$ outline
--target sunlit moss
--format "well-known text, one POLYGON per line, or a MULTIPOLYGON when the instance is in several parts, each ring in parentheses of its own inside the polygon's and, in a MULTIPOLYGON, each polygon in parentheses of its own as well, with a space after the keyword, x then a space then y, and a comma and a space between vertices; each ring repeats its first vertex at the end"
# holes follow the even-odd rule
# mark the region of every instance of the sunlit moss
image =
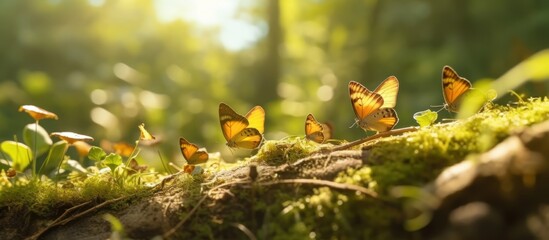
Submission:
POLYGON ((263 145, 257 154, 253 158, 255 161, 269 165, 279 165, 285 163, 293 162, 304 157, 309 156, 313 152, 317 151, 323 146, 302 137, 290 137, 280 140, 273 140, 265 141, 263 145))
MULTIPOLYGON (((362 168, 344 170, 333 180, 338 183, 358 185, 377 191, 379 197, 375 198, 350 191, 309 185, 275 185, 278 187, 266 187, 252 183, 236 185, 230 189, 220 189, 219 193, 208 196, 207 204, 204 204, 193 213, 192 220, 187 222, 183 231, 177 231, 176 238, 215 238, 221 235, 228 238, 244 238, 243 234, 234 227, 235 222, 246 226, 260 239, 392 239, 413 237, 413 233, 406 232, 403 227, 403 213, 396 200, 386 194, 391 187, 399 185, 409 185, 422 186, 431 181, 445 168, 464 159, 467 155, 482 153, 520 129, 549 119, 549 99, 533 99, 508 106, 492 107, 467 119, 435 125, 397 136, 383 138, 370 145, 365 144, 370 151, 362 168)), ((119 171, 113 172, 90 167, 87 173, 72 172, 67 181, 56 183, 50 180, 30 181, 23 177, 9 178, 4 173, 0 173, 0 206, 7 206, 42 216, 52 216, 58 206, 72 206, 86 201, 99 199, 104 200, 130 195, 150 193, 148 185, 159 182, 161 176, 151 171, 129 175, 119 171)), ((214 155, 203 167, 205 172, 197 175, 181 174, 165 184, 164 191, 181 193, 181 218, 185 218, 210 189, 236 179, 215 178, 219 172, 251 164, 278 165, 298 160, 331 145, 322 145, 297 137, 290 137, 279 141, 266 141, 256 156, 233 163, 226 163, 214 155)))
POLYGON ((549 100, 537 98, 526 102, 521 102, 513 106, 500 106, 492 108, 461 121, 450 122, 422 128, 415 132, 411 132, 400 136, 386 138, 375 143, 371 148, 369 159, 372 164, 372 176, 378 184, 380 190, 385 191, 387 187, 397 184, 416 185, 425 183, 432 179, 445 167, 462 160, 469 154, 479 153, 489 149, 517 130, 545 120, 549 119, 549 100))

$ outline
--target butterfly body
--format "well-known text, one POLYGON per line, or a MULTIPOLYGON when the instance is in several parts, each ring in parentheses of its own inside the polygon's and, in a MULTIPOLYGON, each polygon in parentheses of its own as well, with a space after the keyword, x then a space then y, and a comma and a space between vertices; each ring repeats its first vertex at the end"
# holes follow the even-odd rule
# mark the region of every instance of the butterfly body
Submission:
POLYGON ((444 66, 442 72, 442 83, 444 102, 444 108, 452 112, 458 112, 459 108, 462 98, 471 90, 472 84, 466 79, 458 75, 456 71, 449 66, 444 66))
POLYGON ((328 124, 324 124, 317 121, 312 114, 308 114, 307 119, 306 117, 305 128, 306 138, 315 142, 319 143, 323 143, 327 140, 331 138, 332 133, 332 129, 328 124))
POLYGON ((198 146, 190 142, 183 138, 180 138, 180 148, 183 156, 186 160, 188 164, 189 165, 193 165, 200 164, 204 163, 208 161, 209 157, 208 153, 205 151, 201 150, 200 151, 198 146))
POLYGON ((357 123, 363 129, 374 131, 383 132, 391 130, 398 122, 398 117, 396 111, 392 108, 380 108, 369 115, 362 120, 357 123))
POLYGON ((219 117, 222 131, 229 147, 234 148, 239 148, 254 149, 258 147, 263 140, 264 123, 265 113, 262 107, 258 106, 251 109, 246 115, 246 117, 238 114, 227 105, 223 103, 220 103, 219 108, 219 117))
POLYGON ((396 105, 396 101, 398 90, 398 80, 394 77, 389 77, 381 83, 375 91, 373 92, 369 90, 358 82, 352 81, 349 84, 349 92, 351 101, 358 125, 363 129, 381 132, 387 131, 393 128, 398 122, 398 117, 395 110, 392 108, 396 105))

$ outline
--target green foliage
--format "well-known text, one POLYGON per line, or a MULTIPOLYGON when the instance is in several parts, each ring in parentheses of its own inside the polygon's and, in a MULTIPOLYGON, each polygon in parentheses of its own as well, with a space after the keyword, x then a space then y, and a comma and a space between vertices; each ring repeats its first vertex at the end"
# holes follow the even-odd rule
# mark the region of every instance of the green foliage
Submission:
POLYGON ((88 154, 88 158, 94 161, 96 161, 98 162, 102 160, 107 156, 106 152, 102 149, 98 147, 92 146, 88 154))
POLYGON ((52 144, 53 142, 48 133, 43 127, 36 123, 28 124, 23 128, 23 139, 24 143, 28 146, 35 147, 35 138, 36 140, 36 155, 39 156, 47 152, 52 144))
MULTIPOLYGON (((412 118, 406 117, 430 105, 442 103, 440 69, 447 63, 475 84, 481 78, 497 78, 514 65, 547 47, 549 19, 547 12, 549 4, 533 0, 501 3, 495 0, 469 4, 393 0, 385 1, 279 1, 280 9, 278 13, 264 1, 253 1, 240 5, 237 19, 260 27, 258 38, 241 51, 229 51, 218 41, 225 31, 222 26, 205 27, 182 19, 166 21, 151 1, 102 3, 99 7, 85 0, 47 2, 32 0, 0 3, 0 46, 5 46, 0 66, 0 120, 4 127, 0 129, 0 136, 11 136, 11 129, 20 129, 29 118, 13 114, 9 110, 22 101, 43 102, 46 108, 55 107, 56 112, 69 117, 58 122, 44 123, 53 129, 78 129, 82 132, 93 132, 96 139, 125 140, 135 139, 134 126, 142 122, 148 122, 155 132, 167 139, 176 139, 184 131, 185 137, 208 146, 214 151, 223 149, 223 138, 217 125, 217 104, 222 101, 243 110, 260 103, 267 111, 266 139, 279 139, 284 136, 303 134, 303 122, 308 112, 335 125, 335 139, 364 137, 364 132, 346 129, 354 121, 346 87, 349 80, 359 81, 371 89, 388 76, 395 75, 401 80, 401 86, 396 109, 401 117, 398 127, 415 124, 412 118), (277 18, 283 38, 275 38, 265 29, 277 18), (119 16, 141 16, 130 21, 121 21, 119 16), (487 36, 476 34, 487 29, 491 31, 487 36), (101 116, 109 116, 109 121, 98 121, 101 116), (278 78, 266 77, 272 70, 278 78)), ((547 95, 547 83, 527 82, 526 78, 543 79, 543 54, 536 57, 540 62, 533 61, 494 85, 500 97, 505 97, 508 88, 518 87, 517 92, 534 96, 547 95)), ((178 150, 176 145, 164 144, 161 151, 170 153, 178 150)), ((232 156, 228 151, 222 151, 224 157, 232 156)))
POLYGON ((53 170, 57 170, 57 169, 64 159, 69 145, 66 141, 62 140, 53 144, 49 150, 48 154, 43 164, 40 168, 38 172, 38 174, 51 172, 53 170))
POLYGON ((427 110, 415 113, 413 116, 413 117, 419 125, 420 127, 424 127, 431 126, 438 118, 438 113, 436 112, 434 112, 429 109, 427 110))
POLYGON ((111 170, 112 171, 121 164, 122 164, 122 158, 121 156, 117 154, 112 153, 108 155, 107 155, 103 161, 102 162, 104 165, 108 166, 111 170))
POLYGON ((88 154, 88 158, 92 160, 97 162, 96 166, 106 166, 110 168, 113 172, 118 166, 122 164, 123 160, 121 156, 117 154, 113 153, 108 154, 102 149, 98 147, 93 146, 90 150, 88 154))
POLYGON ((12 141, 5 141, 0 144, 1 151, 6 154, 10 158, 12 167, 19 172, 23 172, 26 168, 31 162, 33 158, 33 154, 30 148, 24 144, 18 142, 12 141))
POLYGON ((120 240, 124 239, 126 234, 125 233, 123 224, 121 223, 119 219, 114 216, 110 214, 105 214, 104 213, 103 218, 110 223, 112 233, 110 239, 115 240, 120 240))

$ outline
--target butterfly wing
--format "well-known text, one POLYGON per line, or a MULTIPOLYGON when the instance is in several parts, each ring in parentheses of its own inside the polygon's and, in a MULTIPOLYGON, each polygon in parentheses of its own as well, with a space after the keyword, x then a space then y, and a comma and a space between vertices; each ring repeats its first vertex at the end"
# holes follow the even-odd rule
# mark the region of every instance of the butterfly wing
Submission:
POLYGON ((382 97, 384 101, 383 105, 379 108, 394 108, 396 105, 398 92, 399 88, 399 84, 398 79, 394 76, 390 76, 383 81, 374 91, 376 93, 382 96, 382 97))
POLYGON ((231 140, 234 136, 238 134, 243 130, 248 127, 249 123, 246 118, 238 114, 227 105, 223 103, 220 103, 219 108, 219 117, 222 131, 224 136, 227 141, 231 140))
POLYGON ((185 139, 184 138, 180 138, 180 147, 182 154, 187 161, 188 164, 193 164, 191 165, 205 163, 208 159, 208 154, 204 151, 199 151, 199 150, 198 146, 189 142, 185 139))
POLYGON ((261 143, 263 139, 262 135, 257 129, 253 128, 246 128, 241 131, 232 137, 227 143, 228 147, 232 147, 250 149, 254 149, 258 147, 261 143))
POLYGON ((363 120, 358 123, 360 127, 366 130, 370 130, 379 132, 383 132, 391 130, 398 122, 398 117, 396 111, 392 108, 383 108, 377 110, 368 116, 363 120))
POLYGON ((352 81, 349 84, 349 92, 351 101, 355 114, 359 121, 361 121, 369 115, 380 108, 384 103, 382 96, 376 93, 370 91, 358 82, 352 81))
POLYGON ((261 106, 260 106, 256 106, 250 110, 245 116, 248 121, 249 125, 246 127, 250 128, 254 128, 256 129, 262 134, 264 131, 265 111, 261 106))
POLYGON ((332 138, 332 136, 333 128, 331 124, 327 123, 323 124, 322 123, 323 128, 323 132, 324 138, 325 141, 332 138))
POLYGON ((125 157, 129 157, 134 151, 134 147, 133 146, 128 144, 128 143, 123 142, 113 143, 112 147, 115 153, 125 157))
POLYGON ((308 115, 305 122, 305 128, 306 138, 315 142, 320 143, 324 142, 325 140, 324 131, 323 133, 324 128, 322 124, 317 121, 316 120, 312 114, 308 114, 308 115))
POLYGON ((459 76, 450 66, 444 66, 442 73, 442 79, 443 95, 445 103, 445 107, 450 111, 455 112, 458 110, 459 105, 459 98, 473 86, 468 80, 464 78, 459 76))
POLYGON ((195 168, 195 166, 193 165, 188 164, 183 167, 183 172, 190 174, 192 174, 195 168))

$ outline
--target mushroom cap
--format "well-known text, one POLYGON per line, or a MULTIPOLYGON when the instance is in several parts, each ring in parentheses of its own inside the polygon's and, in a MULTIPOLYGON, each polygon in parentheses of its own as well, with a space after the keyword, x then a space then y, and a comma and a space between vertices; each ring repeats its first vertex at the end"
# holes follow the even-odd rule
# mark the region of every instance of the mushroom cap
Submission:
POLYGON ((20 112, 24 112, 28 113, 31 117, 37 121, 43 119, 53 119, 57 120, 58 116, 54 113, 48 111, 33 105, 21 105, 19 109, 20 112))
POLYGON ((94 139, 93 138, 89 136, 76 133, 72 132, 54 132, 49 135, 58 137, 63 140, 67 141, 70 145, 71 144, 77 141, 94 141, 94 139))

